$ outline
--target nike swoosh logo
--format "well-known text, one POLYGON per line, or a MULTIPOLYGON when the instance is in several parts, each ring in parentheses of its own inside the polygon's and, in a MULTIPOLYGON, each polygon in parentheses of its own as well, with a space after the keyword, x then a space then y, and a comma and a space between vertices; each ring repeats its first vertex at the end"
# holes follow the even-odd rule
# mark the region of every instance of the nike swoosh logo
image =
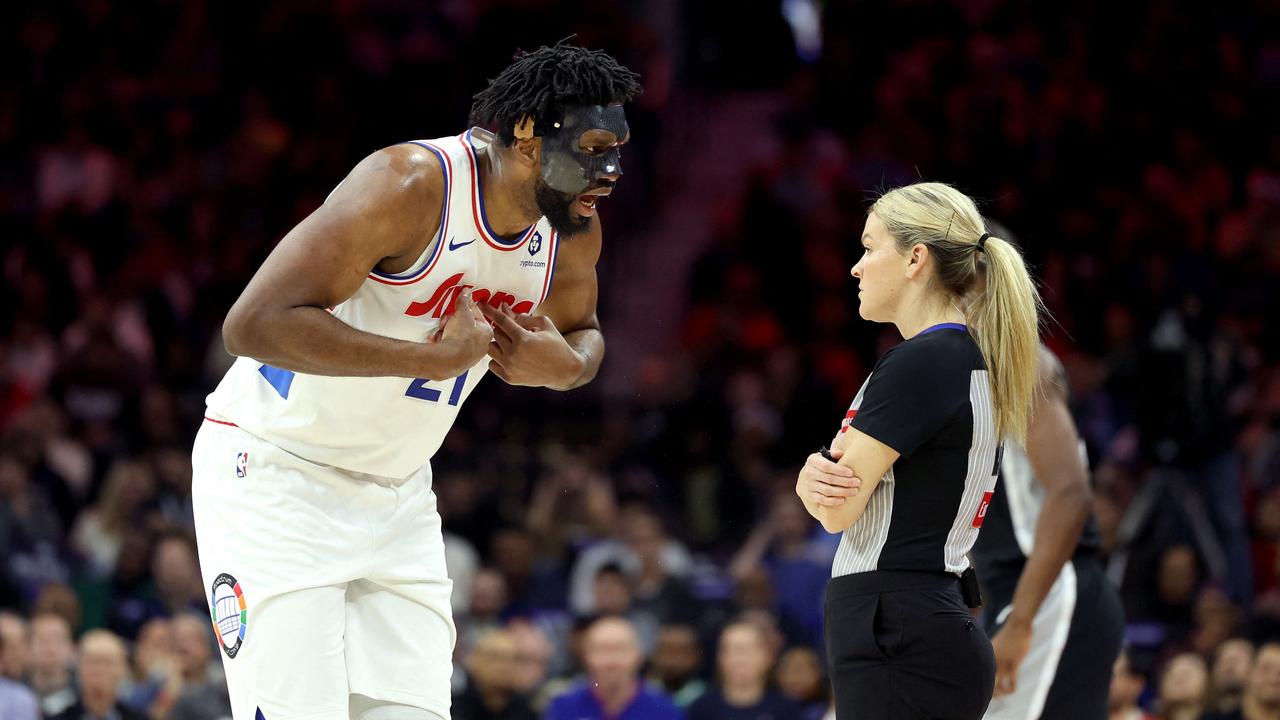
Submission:
POLYGON ((463 243, 459 243, 455 244, 454 238, 450 238, 448 245, 448 249, 451 251, 456 250, 467 245, 474 243, 475 241, 474 239, 463 243))

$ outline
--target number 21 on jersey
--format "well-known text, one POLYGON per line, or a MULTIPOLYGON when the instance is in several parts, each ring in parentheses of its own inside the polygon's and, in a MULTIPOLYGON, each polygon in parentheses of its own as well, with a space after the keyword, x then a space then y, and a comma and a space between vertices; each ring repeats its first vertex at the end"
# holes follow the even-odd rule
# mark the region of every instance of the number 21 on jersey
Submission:
MULTIPOLYGON (((442 394, 441 390, 432 388, 427 385, 431 380, 419 378, 412 381, 405 393, 406 396, 430 402, 439 402, 442 394)), ((456 377, 447 401, 449 405, 456 407, 459 403, 469 370, 456 377)))

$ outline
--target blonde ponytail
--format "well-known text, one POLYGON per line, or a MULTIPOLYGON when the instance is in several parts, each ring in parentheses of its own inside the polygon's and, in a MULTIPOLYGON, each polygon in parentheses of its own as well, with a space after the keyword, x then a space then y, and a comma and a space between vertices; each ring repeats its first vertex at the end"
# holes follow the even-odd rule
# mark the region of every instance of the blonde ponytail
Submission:
POLYGON ((985 224, 972 199, 944 183, 918 183, 888 191, 871 207, 898 244, 899 250, 905 252, 918 243, 926 245, 935 262, 938 283, 962 308, 988 369, 997 434, 1024 444, 1037 372, 1039 317, 1043 306, 1019 250, 1010 242, 987 234, 985 224))
POLYGON ((1039 340, 1038 329, 1041 300, 1030 278, 1021 254, 1014 245, 998 237, 988 237, 981 252, 985 281, 973 295, 966 309, 966 314, 989 371, 997 431, 1000 437, 1011 437, 1021 444, 1025 444, 1033 391, 1036 385, 1039 340))

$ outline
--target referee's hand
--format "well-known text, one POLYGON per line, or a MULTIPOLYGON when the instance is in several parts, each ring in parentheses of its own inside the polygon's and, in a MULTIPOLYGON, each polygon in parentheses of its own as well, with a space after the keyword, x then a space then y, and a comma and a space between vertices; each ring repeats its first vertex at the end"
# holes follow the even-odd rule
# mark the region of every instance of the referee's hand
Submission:
MULTIPOLYGON (((810 454, 798 476, 796 490, 798 496, 807 503, 825 507, 835 507, 841 505, 850 497, 857 493, 862 483, 860 479, 855 477, 852 469, 827 459, 817 452, 810 454)), ((842 450, 830 450, 831 456, 838 461, 842 456, 842 450)))

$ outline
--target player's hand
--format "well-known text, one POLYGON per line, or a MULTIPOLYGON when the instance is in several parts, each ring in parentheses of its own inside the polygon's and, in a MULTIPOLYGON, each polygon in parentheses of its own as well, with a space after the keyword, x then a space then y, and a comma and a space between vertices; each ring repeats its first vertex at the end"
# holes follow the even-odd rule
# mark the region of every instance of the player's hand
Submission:
POLYGON ((449 346, 447 350, 449 360, 444 371, 446 377, 458 376, 472 367, 485 356, 493 336, 493 331, 479 308, 472 298, 469 289, 459 295, 455 305, 454 312, 447 316, 438 334, 438 342, 449 346))
POLYGON ((567 342, 549 317, 525 314, 517 315, 505 304, 498 308, 485 305, 480 309, 493 325, 493 339, 488 348, 490 359, 490 371, 508 384, 537 387, 566 388, 580 376, 584 367, 584 359, 567 342))
POLYGON ((1015 692, 1017 687, 1017 673, 1019 668, 1029 651, 1032 637, 1031 626, 1027 623, 1014 621, 1005 623, 991 640, 996 662, 996 677, 993 697, 998 698, 1015 692))
MULTIPOLYGON (((797 478, 796 493, 805 503, 826 507, 836 507, 842 505, 847 499, 858 492, 862 482, 859 478, 855 477, 852 469, 838 463, 828 460, 818 453, 812 453, 807 459, 797 478)), ((839 461, 843 454, 841 450, 831 450, 832 457, 839 461)))

